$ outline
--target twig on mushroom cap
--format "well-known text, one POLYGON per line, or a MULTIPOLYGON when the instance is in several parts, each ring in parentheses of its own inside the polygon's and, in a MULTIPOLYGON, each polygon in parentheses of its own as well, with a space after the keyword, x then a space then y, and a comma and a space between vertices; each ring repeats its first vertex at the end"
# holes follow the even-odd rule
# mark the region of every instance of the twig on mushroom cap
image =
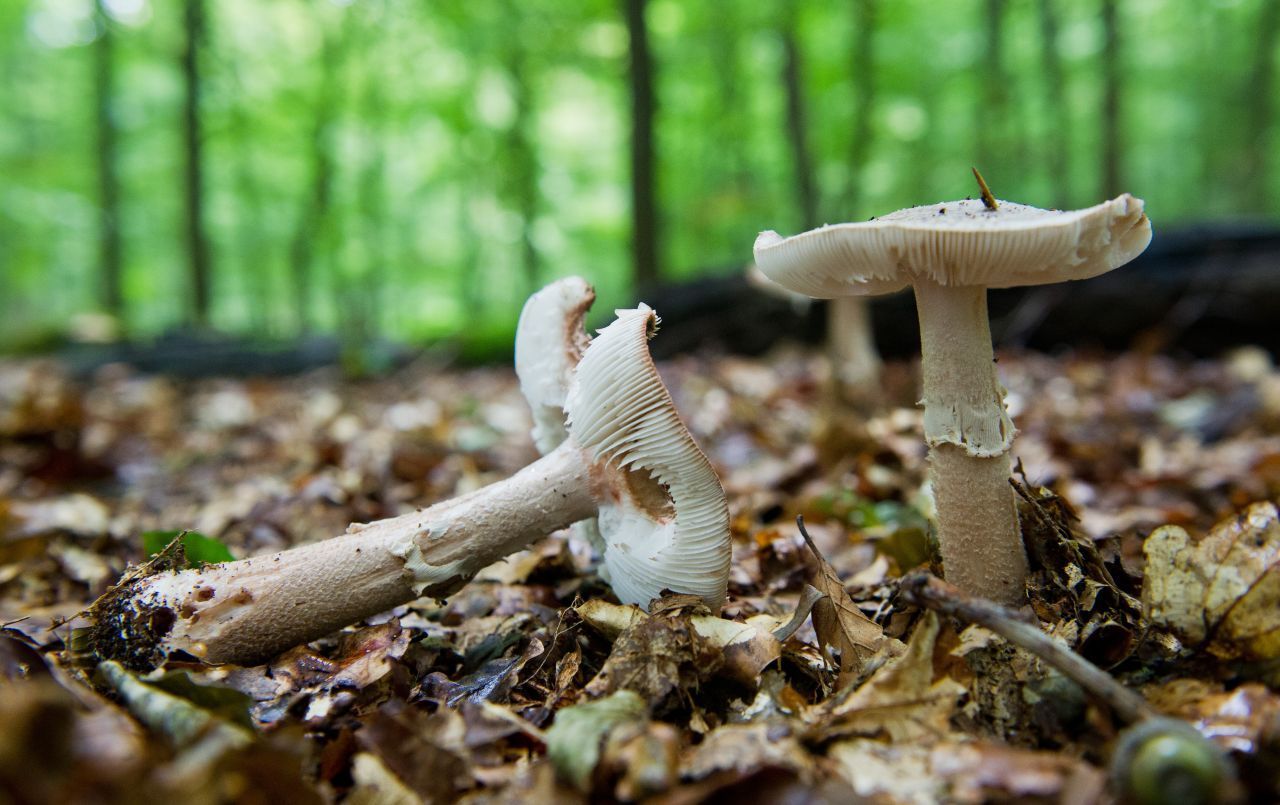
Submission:
POLYGON ((625 310, 587 346, 566 405, 571 419, 568 438, 548 454, 510 478, 418 512, 350 528, 346 535, 272 555, 130 579, 94 604, 91 643, 99 657, 118 659, 130 668, 150 668, 176 649, 211 662, 253 663, 420 596, 444 597, 460 588, 481 569, 553 531, 598 514, 617 593, 624 601, 646 605, 664 589, 699 595, 716 609, 724 602, 730 553, 727 509, 719 480, 679 419, 650 358, 646 343, 657 318, 651 309, 625 310))
POLYGON ((975 166, 971 168, 980 189, 980 196, 983 203, 986 208, 993 211, 997 210, 999 205, 981 174, 975 166))

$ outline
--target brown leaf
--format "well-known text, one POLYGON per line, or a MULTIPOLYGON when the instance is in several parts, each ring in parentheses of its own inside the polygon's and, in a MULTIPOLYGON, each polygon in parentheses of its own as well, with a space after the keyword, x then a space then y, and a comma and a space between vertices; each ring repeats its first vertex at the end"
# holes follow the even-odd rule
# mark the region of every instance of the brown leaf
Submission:
POLYGON ((377 757, 383 766, 415 793, 431 801, 444 802, 453 801, 470 783, 470 767, 463 742, 464 730, 463 719, 456 711, 445 709, 430 715, 416 708, 389 705, 371 715, 356 735, 356 742, 361 748, 377 757))
POLYGON ((917 625, 904 652, 876 670, 869 680, 845 699, 833 698, 827 708, 833 718, 829 732, 854 733, 871 736, 887 735, 894 742, 925 742, 946 736, 951 732, 950 719, 966 687, 950 677, 936 674, 933 657, 940 627, 936 613, 929 612, 917 625))
POLYGON ((1165 526, 1151 533, 1143 547, 1147 562, 1143 587, 1143 603, 1149 618, 1158 626, 1170 630, 1188 644, 1203 645, 1218 657, 1264 662, 1280 660, 1280 514, 1273 503, 1259 503, 1248 508, 1244 513, 1215 527, 1198 540, 1178 526, 1165 526))
POLYGON ((716 673, 723 661, 722 651, 701 635, 686 616, 667 617, 649 616, 640 619, 620 634, 608 659, 597 675, 585 688, 590 696, 603 696, 621 690, 631 690, 641 695, 655 709, 676 692, 687 699, 700 683, 716 673))
POLYGON ((797 518, 797 524, 816 562, 816 568, 809 582, 826 597, 813 604, 812 619, 821 644, 840 653, 840 671, 836 687, 842 687, 858 677, 870 659, 877 655, 885 644, 883 629, 859 610, 831 565, 826 561, 806 530, 802 518, 797 518))

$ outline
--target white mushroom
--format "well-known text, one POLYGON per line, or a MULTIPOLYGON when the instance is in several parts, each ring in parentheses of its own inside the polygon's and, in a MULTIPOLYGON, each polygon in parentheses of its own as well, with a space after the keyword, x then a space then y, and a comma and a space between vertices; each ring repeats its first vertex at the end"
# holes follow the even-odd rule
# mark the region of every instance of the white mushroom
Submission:
MULTIPOLYGON (((827 306, 826 323, 827 348, 835 381, 859 397, 874 397, 878 392, 882 362, 876 346, 870 306, 865 298, 854 296, 832 298, 827 306)), ((798 313, 802 313, 812 304, 810 296, 792 290, 773 281, 756 265, 750 265, 746 272, 748 284, 791 303, 798 313)))
MULTIPOLYGON (((584 328, 585 315, 595 301, 595 291, 584 279, 575 276, 558 280, 532 295, 525 303, 518 322, 515 346, 515 369, 523 394, 530 406, 534 423, 532 437, 540 455, 547 455, 568 438, 566 403, 574 372, 591 340, 584 328)), ((574 532, 602 554, 606 548, 594 517, 572 525, 574 532)))
POLYGON ((1019 533, 1008 455, 1015 431, 1003 405, 1004 390, 996 377, 987 313, 986 289, 1082 279, 1105 273, 1135 258, 1148 244, 1152 233, 1141 201, 1127 194, 1091 208, 1074 211, 1049 211, 993 199, 954 201, 902 210, 867 222, 827 226, 788 238, 764 231, 754 244, 757 263, 768 277, 789 289, 822 298, 890 293, 911 285, 915 292, 922 339, 923 401, 942 558, 948 579, 965 590, 1007 602, 1023 601, 1027 563, 1019 533))
POLYGON ((570 421, 567 438, 548 454, 510 478, 418 512, 350 528, 346 535, 271 555, 203 567, 128 579, 93 606, 96 625, 89 641, 98 655, 137 668, 152 667, 176 649, 211 662, 253 663, 357 621, 422 596, 444 597, 460 588, 481 569, 559 528, 598 515, 615 589, 622 601, 646 606, 664 590, 700 595, 714 609, 724 603, 730 556, 727 507, 718 478, 680 421, 650 358, 646 343, 658 321, 653 310, 617 310, 618 319, 592 340, 575 372, 567 404, 570 421))

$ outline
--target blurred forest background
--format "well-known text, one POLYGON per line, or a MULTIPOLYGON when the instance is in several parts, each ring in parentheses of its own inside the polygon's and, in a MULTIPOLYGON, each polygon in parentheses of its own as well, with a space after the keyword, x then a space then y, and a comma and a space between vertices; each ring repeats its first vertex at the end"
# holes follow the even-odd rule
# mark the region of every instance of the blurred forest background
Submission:
POLYGON ((795 230, 973 193, 969 165, 980 166, 997 195, 1041 206, 1083 207, 1125 190, 1145 198, 1157 231, 1180 222, 1277 218, 1280 213, 1276 68, 1280 5, 1276 0, 767 0, 752 3, 663 0, 347 0, 5 0, 0 3, 0 345, 12 349, 70 333, 146 337, 183 327, 278 340, 322 332, 356 343, 384 339, 418 343, 460 332, 478 341, 507 339, 525 295, 554 277, 582 273, 601 290, 600 310, 631 303, 643 289, 706 274, 742 272, 758 229, 795 230))

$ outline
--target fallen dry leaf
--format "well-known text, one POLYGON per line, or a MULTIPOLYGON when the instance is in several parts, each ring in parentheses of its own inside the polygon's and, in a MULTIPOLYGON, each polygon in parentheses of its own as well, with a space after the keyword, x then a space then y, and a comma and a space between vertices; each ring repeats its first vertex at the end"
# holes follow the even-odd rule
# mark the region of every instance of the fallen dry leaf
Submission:
MULTIPOLYGON (((722 669, 724 673, 746 687, 753 688, 758 684, 760 673, 781 656, 781 643, 772 630, 777 627, 773 619, 763 616, 763 623, 742 623, 707 615, 691 615, 688 619, 695 631, 713 647, 722 651, 722 669)), ((609 639, 615 639, 626 630, 652 617, 635 606, 614 604, 594 599, 577 607, 578 614, 590 625, 609 639)))
POLYGON ((812 618, 820 642, 839 654, 840 671, 836 684, 836 688, 843 688, 859 676, 870 661, 884 649, 886 644, 882 628, 859 610, 835 571, 822 555, 805 529, 802 520, 798 520, 798 525, 817 565, 810 578, 810 584, 826 597, 813 603, 812 618))
POLYGON ((894 742, 930 742, 942 739, 951 733, 950 718, 967 688, 948 676, 936 678, 933 656, 940 623, 936 614, 929 612, 919 621, 903 653, 885 663, 861 686, 842 699, 832 699, 826 713, 828 720, 824 729, 834 733, 885 737, 894 742))
MULTIPOLYGON (((1158 627, 1169 630, 1192 648, 1203 648, 1224 659, 1241 659, 1252 662, 1280 661, 1280 514, 1273 503, 1258 503, 1197 539, 1179 526, 1165 526, 1150 534, 1143 547, 1147 560, 1143 588, 1143 601, 1147 616, 1158 627)), ((1269 678, 1278 679, 1274 665, 1267 672, 1269 678)))

